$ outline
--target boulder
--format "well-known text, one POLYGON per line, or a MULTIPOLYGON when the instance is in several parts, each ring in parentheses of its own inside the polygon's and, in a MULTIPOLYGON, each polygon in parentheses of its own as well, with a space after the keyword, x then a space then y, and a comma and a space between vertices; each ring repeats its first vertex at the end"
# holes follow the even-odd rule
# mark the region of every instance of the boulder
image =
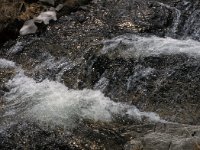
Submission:
POLYGON ((42 22, 46 25, 50 23, 48 22, 52 20, 56 21, 57 20, 56 13, 55 11, 45 11, 47 12, 43 12, 38 16, 34 18, 34 21, 40 23, 42 22))
POLYGON ((29 20, 25 22, 23 26, 20 30, 19 33, 20 31, 20 35, 24 35, 36 33, 38 27, 36 26, 33 19, 31 20, 29 20))

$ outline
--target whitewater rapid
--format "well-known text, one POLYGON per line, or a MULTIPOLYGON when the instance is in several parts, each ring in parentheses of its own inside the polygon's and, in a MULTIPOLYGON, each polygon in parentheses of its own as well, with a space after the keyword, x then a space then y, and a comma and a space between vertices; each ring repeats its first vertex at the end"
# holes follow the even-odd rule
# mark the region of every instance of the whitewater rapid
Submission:
POLYGON ((200 42, 190 39, 178 40, 180 39, 174 39, 169 37, 161 38, 156 36, 152 36, 148 37, 130 34, 128 35, 124 35, 116 37, 115 38, 103 41, 103 48, 101 51, 102 54, 116 55, 125 58, 135 58, 153 56, 158 56, 161 54, 167 55, 184 53, 185 54, 192 56, 199 56, 200 54, 200 42))
POLYGON ((141 120, 142 118, 146 118, 151 121, 160 122, 164 122, 156 113, 150 112, 142 112, 133 105, 128 105, 124 103, 117 103, 113 101, 107 97, 105 97, 103 93, 97 90, 83 89, 85 90, 78 90, 68 89, 65 85, 55 81, 51 81, 46 79, 38 83, 34 80, 26 76, 22 73, 19 73, 11 80, 6 85, 11 89, 10 92, 5 95, 6 100, 8 104, 6 106, 8 111, 4 114, 5 116, 14 115, 22 117, 28 119, 40 121, 42 123, 47 123, 71 127, 75 126, 77 122, 83 119, 90 119, 94 121, 114 121, 114 116, 118 115, 118 116, 141 120))
MULTIPOLYGON (((14 62, 4 59, 0 59, 0 68, 15 68, 16 72, 16 75, 6 83, 7 88, 11 90, 4 95, 5 102, 3 118, 19 118, 44 124, 61 125, 70 128, 76 126, 81 120, 88 119, 95 121, 104 121, 108 122, 115 121, 117 115, 121 118, 136 119, 142 121, 144 118, 154 122, 167 122, 159 117, 159 115, 153 112, 143 112, 141 111, 133 105, 125 104, 127 103, 115 102, 107 97, 99 90, 96 84, 95 90, 89 89, 78 90, 70 89, 60 82, 60 78, 53 81, 49 79, 45 79, 39 82, 25 75, 23 70, 14 62)), ((103 41, 104 45, 100 53, 108 54, 117 53, 117 57, 134 58, 154 55, 167 54, 174 54, 183 53, 194 56, 199 55, 200 43, 196 41, 188 39, 189 40, 178 40, 170 38, 161 38, 153 36, 151 37, 143 37, 136 35, 124 35, 109 40, 103 41)), ((34 67, 36 71, 48 66, 55 68, 57 66, 65 69, 70 67, 69 63, 65 62, 64 58, 55 62, 53 58, 49 56, 50 60, 46 60, 38 66, 34 67)), ((137 73, 131 77, 131 81, 140 76, 149 76, 154 69, 152 68, 146 68, 145 70, 137 73)), ((128 87, 135 83, 127 81, 128 87)), ((63 69, 61 69, 61 72, 58 77, 62 77, 63 69)), ((98 83, 105 81, 103 80, 98 83)), ((103 86, 102 84, 98 86, 103 86)))

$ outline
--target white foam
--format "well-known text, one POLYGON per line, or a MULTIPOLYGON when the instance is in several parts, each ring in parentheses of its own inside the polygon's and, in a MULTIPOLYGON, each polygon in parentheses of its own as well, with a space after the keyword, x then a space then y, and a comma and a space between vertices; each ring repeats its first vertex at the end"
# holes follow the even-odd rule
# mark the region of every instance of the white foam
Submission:
POLYGON ((144 37, 136 35, 122 35, 124 36, 119 36, 110 40, 107 40, 103 42, 104 46, 101 52, 104 54, 113 54, 117 53, 117 55, 126 58, 137 58, 143 56, 147 56, 165 54, 174 54, 185 53, 194 56, 199 56, 200 52, 200 42, 189 39, 185 40, 180 40, 167 37, 165 38, 155 37, 157 36, 144 37))
POLYGON ((113 121, 113 115, 119 115, 123 117, 128 117, 134 119, 142 119, 143 117, 147 118, 152 121, 158 121, 162 122, 159 116, 154 113, 142 112, 138 110, 135 106, 131 106, 126 104, 114 102, 107 97, 106 98, 102 92, 87 89, 81 90, 70 90, 64 85, 58 82, 46 80, 42 81, 44 82, 39 83, 21 73, 17 75, 11 80, 6 84, 12 89, 5 97, 7 101, 7 110, 9 115, 9 111, 16 114, 20 114, 20 116, 33 120, 38 120, 42 122, 49 123, 71 127, 75 126, 77 120, 86 119, 91 119, 95 121, 99 120, 104 121, 113 121))
POLYGON ((1 58, 0 59, 0 69, 7 68, 15 68, 15 63, 11 61, 1 58))

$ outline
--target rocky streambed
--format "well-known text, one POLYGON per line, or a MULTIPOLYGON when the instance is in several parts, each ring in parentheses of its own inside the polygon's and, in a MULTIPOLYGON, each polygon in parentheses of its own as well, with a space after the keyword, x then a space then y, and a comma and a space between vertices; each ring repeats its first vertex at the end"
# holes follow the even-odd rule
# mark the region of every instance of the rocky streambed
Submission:
POLYGON ((198 83, 200 79, 199 72, 200 66, 199 19, 198 15, 199 9, 199 1, 191 0, 179 1, 175 0, 165 1, 139 1, 135 0, 103 1, 93 0, 89 4, 80 6, 74 11, 69 14, 63 13, 58 20, 45 27, 40 33, 22 36, 18 36, 17 39, 7 41, 1 46, 0 57, 0 149, 108 149, 143 150, 187 150, 200 149, 199 102, 200 87, 198 83))

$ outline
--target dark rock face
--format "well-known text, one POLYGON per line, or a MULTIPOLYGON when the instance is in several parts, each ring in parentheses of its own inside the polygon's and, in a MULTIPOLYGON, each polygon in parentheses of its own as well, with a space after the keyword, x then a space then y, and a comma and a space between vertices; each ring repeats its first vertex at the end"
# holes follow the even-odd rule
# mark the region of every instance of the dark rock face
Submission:
MULTIPOLYGON (((30 149, 121 149, 132 150, 130 149, 160 150, 199 149, 200 134, 199 133, 199 119, 200 111, 199 107, 200 87, 198 83, 200 81, 199 74, 199 64, 200 60, 198 55, 188 55, 187 52, 177 53, 165 53, 150 55, 146 54, 137 56, 137 49, 130 54, 129 49, 135 46, 134 42, 147 37, 150 39, 152 34, 162 37, 167 36, 182 38, 190 36, 195 39, 199 39, 199 33, 198 29, 199 25, 199 1, 179 1, 175 0, 167 1, 123 1, 92 1, 91 4, 80 7, 69 15, 61 16, 58 21, 48 26, 46 31, 36 35, 28 35, 23 37, 19 37, 16 41, 9 41, 5 43, 0 52, 0 56, 13 61, 24 70, 26 75, 33 78, 38 82, 40 82, 47 78, 51 80, 57 80, 63 83, 70 89, 88 89, 101 90, 108 97, 117 102, 123 102, 135 105, 144 111, 150 111, 157 112, 160 116, 168 121, 176 122, 178 124, 170 123, 154 123, 126 120, 106 123, 85 120, 78 127, 71 131, 67 131, 61 127, 49 128, 42 127, 35 122, 27 122, 22 119, 14 125, 9 126, 6 130, 0 131, 0 149, 21 149, 25 148, 30 149), (112 39, 122 34, 126 34, 122 40, 113 47, 114 42, 106 39, 112 39), (139 38, 134 41, 131 36, 133 34, 139 38)), ((0 77, 0 114, 4 113, 3 107, 4 100, 2 99, 4 94, 10 90, 3 85, 16 73, 9 69, 2 69, 0 77)), ((184 43, 182 43, 184 49, 184 43)))

